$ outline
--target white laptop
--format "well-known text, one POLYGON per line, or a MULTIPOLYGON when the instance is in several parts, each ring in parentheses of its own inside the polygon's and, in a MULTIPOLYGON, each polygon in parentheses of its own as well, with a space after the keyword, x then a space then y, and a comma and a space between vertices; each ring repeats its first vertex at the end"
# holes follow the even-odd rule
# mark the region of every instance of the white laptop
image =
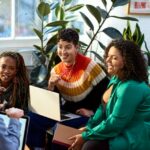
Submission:
POLYGON ((81 117, 82 116, 78 115, 66 112, 61 113, 60 104, 60 97, 58 93, 54 92, 41 88, 30 85, 30 107, 31 111, 38 114, 43 116, 57 121, 61 121, 73 119, 81 117))

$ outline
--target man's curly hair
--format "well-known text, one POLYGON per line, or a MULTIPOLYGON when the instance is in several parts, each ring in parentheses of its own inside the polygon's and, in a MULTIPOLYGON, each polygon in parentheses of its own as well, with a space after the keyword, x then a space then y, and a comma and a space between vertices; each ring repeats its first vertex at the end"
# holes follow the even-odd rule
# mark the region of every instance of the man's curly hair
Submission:
POLYGON ((59 43, 59 40, 68 41, 66 42, 71 42, 75 45, 78 45, 79 40, 79 36, 77 31, 75 29, 67 28, 68 29, 64 29, 60 31, 58 35, 57 40, 59 43))
POLYGON ((146 61, 145 62, 144 56, 139 46, 132 41, 120 39, 118 40, 113 40, 107 47, 105 51, 105 61, 106 59, 109 51, 111 47, 114 47, 119 50, 119 51, 123 58, 124 62, 124 66, 122 70, 120 70, 119 78, 124 81, 130 79, 135 80, 140 82, 145 81, 147 82, 148 81, 148 77, 146 61))

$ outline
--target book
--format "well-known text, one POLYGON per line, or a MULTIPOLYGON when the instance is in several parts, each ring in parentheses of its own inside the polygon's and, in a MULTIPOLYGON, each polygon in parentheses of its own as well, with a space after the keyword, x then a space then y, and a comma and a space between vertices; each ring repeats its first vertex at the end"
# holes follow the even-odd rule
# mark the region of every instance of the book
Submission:
POLYGON ((82 131, 78 129, 64 125, 63 125, 59 123, 57 123, 57 125, 53 138, 52 142, 58 144, 62 145, 66 147, 72 146, 71 145, 73 142, 74 141, 69 139, 69 138, 77 134, 83 133, 82 132, 82 131))

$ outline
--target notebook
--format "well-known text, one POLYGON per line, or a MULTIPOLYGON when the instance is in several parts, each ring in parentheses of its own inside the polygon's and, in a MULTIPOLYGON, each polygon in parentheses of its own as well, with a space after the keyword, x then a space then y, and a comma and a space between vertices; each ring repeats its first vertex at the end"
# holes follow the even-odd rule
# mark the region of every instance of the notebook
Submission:
POLYGON ((68 147, 71 146, 71 145, 73 141, 68 139, 69 138, 77 134, 80 134, 82 131, 75 128, 70 127, 65 125, 63 125, 59 123, 57 123, 57 125, 53 138, 52 142, 58 144, 68 147))
POLYGON ((58 121, 63 121, 78 118, 82 117, 79 115, 78 115, 71 113, 63 111, 61 111, 60 106, 60 98, 59 93, 58 93, 41 88, 30 85, 30 110, 33 112, 48 118, 58 121))
MULTIPOLYGON (((23 117, 19 119, 19 120, 21 124, 20 138, 20 142, 19 149, 17 150, 24 150, 25 149, 25 145, 27 136, 29 121, 29 117, 27 116, 23 116, 23 117)), ((8 127, 9 122, 10 118, 5 114, 6 113, 0 112, 0 117, 3 118, 3 119, 5 123, 6 127, 8 127)))

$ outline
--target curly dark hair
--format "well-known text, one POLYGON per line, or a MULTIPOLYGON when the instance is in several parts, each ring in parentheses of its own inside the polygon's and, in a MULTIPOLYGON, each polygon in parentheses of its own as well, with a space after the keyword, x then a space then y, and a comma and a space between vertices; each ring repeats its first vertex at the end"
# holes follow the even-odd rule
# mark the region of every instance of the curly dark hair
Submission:
POLYGON ((71 42, 75 45, 78 45, 79 40, 79 36, 77 31, 75 29, 67 28, 68 29, 64 29, 60 31, 58 35, 57 40, 59 43, 59 40, 68 41, 66 42, 71 42))
POLYGON ((10 107, 17 107, 22 109, 26 111, 28 110, 29 93, 29 81, 27 73, 27 70, 25 65, 24 60, 21 54, 17 53, 19 52, 5 51, 7 52, 4 52, 0 54, 0 58, 6 57, 10 57, 16 61, 16 66, 17 72, 15 77, 11 83, 12 85, 12 92, 9 98, 9 103, 11 104, 10 107))
POLYGON ((105 51, 105 61, 106 59, 109 51, 111 47, 114 47, 118 49, 123 58, 124 62, 124 66, 122 70, 120 71, 119 78, 124 81, 127 80, 131 79, 134 80, 141 82, 144 81, 148 82, 148 77, 146 61, 145 62, 144 56, 139 46, 132 41, 120 39, 116 40, 113 40, 107 47, 105 51))

